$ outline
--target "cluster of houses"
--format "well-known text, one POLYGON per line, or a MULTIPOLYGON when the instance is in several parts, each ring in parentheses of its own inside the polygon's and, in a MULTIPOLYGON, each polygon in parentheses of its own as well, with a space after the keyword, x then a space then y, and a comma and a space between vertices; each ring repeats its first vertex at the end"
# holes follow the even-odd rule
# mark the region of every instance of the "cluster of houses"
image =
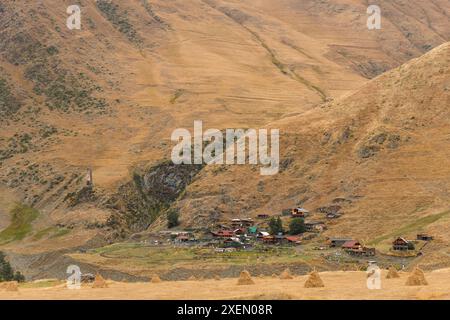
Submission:
MULTIPOLYGON (((226 252, 251 249, 255 244, 259 243, 265 245, 297 245, 301 244, 303 240, 309 239, 327 229, 326 223, 322 221, 307 220, 311 213, 305 208, 297 207, 298 208, 287 209, 282 211, 282 216, 289 216, 292 218, 302 218, 304 221, 305 232, 309 235, 304 234, 298 235, 270 234, 267 230, 267 221, 274 216, 267 214, 261 214, 257 215, 256 219, 248 218, 237 218, 229 220, 227 223, 216 225, 213 230, 206 229, 199 238, 196 238, 197 233, 187 231, 173 232, 169 232, 171 240, 175 243, 187 245, 191 244, 214 247, 216 252, 226 252)), ((376 252, 375 248, 368 247, 361 243, 360 241, 348 238, 327 238, 327 245, 331 248, 339 248, 351 255, 355 256, 368 257, 375 256, 376 252)), ((398 237, 392 243, 392 251, 402 251, 415 250, 415 246, 414 241, 408 240, 402 237, 398 237)), ((434 238, 426 234, 417 234, 417 240, 429 241, 434 238)), ((334 218, 338 217, 338 213, 327 210, 327 218, 334 218)))

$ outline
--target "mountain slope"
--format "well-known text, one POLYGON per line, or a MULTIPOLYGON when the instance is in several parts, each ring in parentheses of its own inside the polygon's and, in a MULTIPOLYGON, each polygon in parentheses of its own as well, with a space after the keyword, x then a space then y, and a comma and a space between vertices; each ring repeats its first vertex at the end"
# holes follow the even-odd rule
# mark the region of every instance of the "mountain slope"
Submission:
MULTIPOLYGON (((145 229, 170 206, 182 208, 184 223, 196 223, 193 217, 214 212, 229 215, 288 206, 303 199, 314 199, 308 205, 322 205, 321 192, 335 189, 337 179, 353 175, 350 165, 335 176, 334 171, 347 155, 363 146, 341 143, 334 147, 340 155, 325 145, 317 150, 316 140, 346 138, 354 126, 350 119, 337 123, 333 113, 321 114, 316 106, 353 92, 372 78, 426 52, 450 39, 449 0, 381 2, 383 13, 383 30, 366 30, 367 2, 354 0, 298 1, 247 1, 185 0, 79 1, 82 11, 82 31, 68 30, 65 25, 70 1, 45 0, 28 3, 4 0, 0 5, 0 216, 0 228, 7 229, 16 202, 37 208, 40 214, 31 222, 31 231, 21 240, 0 244, 4 250, 26 254, 100 245, 145 229), (175 173, 175 189, 171 166, 167 164, 172 146, 170 136, 173 130, 180 127, 191 128, 194 120, 203 120, 205 127, 223 129, 282 125, 292 150, 284 151, 284 172, 272 181, 241 181, 241 168, 227 168, 225 174, 211 172, 212 168, 192 168, 175 173), (93 168, 94 192, 85 189, 86 168, 93 168), (310 126, 320 126, 327 122, 331 124, 324 137, 312 134, 310 126), (306 129, 314 140, 303 142, 301 131, 306 129), (168 193, 151 192, 156 188, 169 189, 168 193), (174 205, 176 198, 184 194, 185 199, 174 205), (297 121, 295 116, 308 119, 307 123, 297 121)), ((396 143, 397 127, 386 124, 387 138, 396 143)), ((358 195, 351 185, 361 183, 357 181, 334 192, 358 195)), ((383 202, 382 191, 374 191, 374 207, 383 202)), ((417 91, 428 88, 428 82, 417 84, 417 91)), ((367 146, 361 153, 371 155, 373 146, 367 146)), ((437 189, 434 180, 425 185, 430 190, 437 189)), ((427 91, 423 96, 426 105, 431 94, 427 91)), ((408 162, 398 163, 399 168, 408 168, 408 162)), ((373 161, 372 157, 361 162, 368 166, 373 161)), ((356 112, 348 110, 352 122, 356 112)), ((342 232, 351 226, 342 224, 342 232)))
POLYGON ((450 101, 450 43, 446 43, 423 56, 376 78, 352 94, 332 102, 323 104, 299 116, 292 117, 271 123, 269 128, 280 128, 281 173, 272 177, 261 177, 257 168, 245 166, 213 167, 206 168, 199 179, 190 186, 178 206, 186 223, 198 225, 221 221, 233 216, 246 216, 261 213, 279 214, 285 208, 302 205, 315 211, 312 219, 323 220, 327 207, 339 205, 345 215, 331 223, 325 236, 342 236, 353 237, 377 244, 401 235, 413 237, 419 231, 430 231, 437 237, 436 246, 440 248, 448 248, 448 229, 450 225, 449 191, 450 183, 449 139, 450 101))

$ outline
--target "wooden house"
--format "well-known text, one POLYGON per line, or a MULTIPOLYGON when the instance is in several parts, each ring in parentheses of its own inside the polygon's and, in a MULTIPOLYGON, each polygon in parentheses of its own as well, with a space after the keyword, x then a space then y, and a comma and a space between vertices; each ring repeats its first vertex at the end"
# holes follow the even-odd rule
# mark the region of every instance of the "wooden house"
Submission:
POLYGON ((392 244, 392 249, 396 251, 400 251, 413 250, 415 249, 415 247, 413 243, 409 241, 402 237, 399 237, 395 239, 392 244))
POLYGON ((326 229, 326 226, 324 222, 320 221, 310 221, 304 223, 306 231, 311 232, 321 232, 326 229))
POLYGON ((359 241, 355 240, 351 240, 346 242, 342 245, 342 248, 345 250, 359 250, 363 248, 363 246, 359 241))
POLYGON ((227 230, 218 230, 220 231, 212 232, 211 232, 214 237, 219 238, 230 238, 234 236, 234 235, 233 231, 227 230))
POLYGON ((329 246, 334 248, 337 247, 342 247, 343 244, 347 242, 352 240, 353 239, 343 238, 331 238, 329 239, 328 240, 329 246))
POLYGON ((290 211, 291 217, 296 218, 307 218, 305 217, 309 216, 309 211, 303 208, 298 208, 291 209, 291 213, 290 211))

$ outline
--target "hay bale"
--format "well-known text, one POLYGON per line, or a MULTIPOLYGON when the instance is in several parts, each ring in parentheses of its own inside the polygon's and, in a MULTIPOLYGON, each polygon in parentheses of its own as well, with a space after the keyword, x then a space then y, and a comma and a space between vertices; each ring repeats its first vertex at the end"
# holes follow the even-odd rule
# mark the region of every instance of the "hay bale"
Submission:
POLYGON ((151 283, 161 283, 162 281, 158 275, 156 274, 154 274, 151 279, 151 283))
POLYGON ((323 282, 319 275, 319 273, 315 271, 314 271, 310 273, 308 278, 304 286, 306 288, 316 288, 325 287, 323 282))
POLYGON ((288 280, 293 279, 293 276, 292 276, 290 271, 289 268, 285 269, 280 275, 280 279, 284 280, 288 280))
POLYGON ((105 279, 99 274, 98 273, 95 277, 92 287, 93 288, 108 288, 108 285, 105 279))
POLYGON ((428 285, 428 283, 425 277, 425 275, 423 271, 420 268, 416 267, 410 275, 407 280, 405 285, 408 286, 417 286, 428 285))
POLYGON ((388 273, 386 277, 386 279, 389 279, 400 278, 400 276, 397 271, 395 267, 391 266, 389 269, 388 273))
POLYGON ((11 282, 6 282, 0 283, 0 289, 2 289, 6 291, 13 292, 17 292, 18 290, 18 282, 16 281, 9 281, 11 282))
POLYGON ((251 277, 250 273, 246 270, 243 270, 240 274, 240 276, 238 280, 238 285, 251 285, 255 284, 251 277))

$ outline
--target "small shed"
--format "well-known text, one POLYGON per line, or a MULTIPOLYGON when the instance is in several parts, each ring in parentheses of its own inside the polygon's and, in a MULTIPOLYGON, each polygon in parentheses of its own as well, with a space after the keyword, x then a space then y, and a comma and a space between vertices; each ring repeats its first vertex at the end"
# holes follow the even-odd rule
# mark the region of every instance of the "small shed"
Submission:
POLYGON ((311 232, 321 232, 326 229, 326 226, 324 222, 320 221, 310 221, 304 223, 306 231, 311 232))
POLYGON ((421 233, 422 234, 417 234, 417 240, 428 241, 429 241, 433 240, 433 236, 431 236, 427 234, 421 233))

